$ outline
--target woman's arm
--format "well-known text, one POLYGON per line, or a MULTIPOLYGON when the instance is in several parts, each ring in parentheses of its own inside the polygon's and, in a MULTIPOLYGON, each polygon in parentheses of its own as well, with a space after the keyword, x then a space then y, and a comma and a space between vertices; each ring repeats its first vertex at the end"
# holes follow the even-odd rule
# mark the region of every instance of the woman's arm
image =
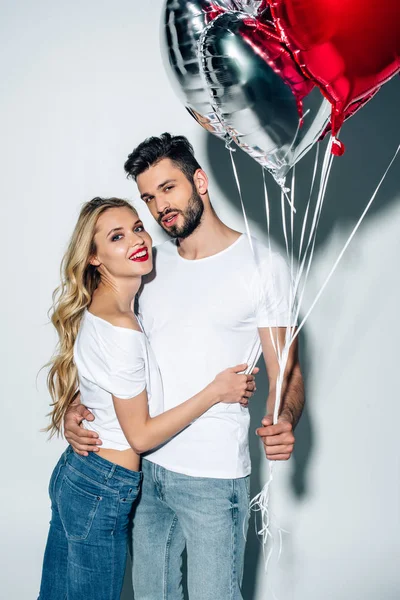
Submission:
MULTIPOLYGON (((248 365, 239 365, 234 368, 225 370, 216 377, 214 381, 203 390, 185 402, 151 419, 148 410, 148 401, 146 389, 137 396, 129 400, 113 397, 116 414, 121 427, 128 442, 136 453, 141 454, 158 446, 178 433, 215 404, 219 402, 232 403, 242 402, 251 396, 255 389, 254 376, 238 374, 246 369, 248 365)), ((259 370, 255 369, 254 374, 259 370)))

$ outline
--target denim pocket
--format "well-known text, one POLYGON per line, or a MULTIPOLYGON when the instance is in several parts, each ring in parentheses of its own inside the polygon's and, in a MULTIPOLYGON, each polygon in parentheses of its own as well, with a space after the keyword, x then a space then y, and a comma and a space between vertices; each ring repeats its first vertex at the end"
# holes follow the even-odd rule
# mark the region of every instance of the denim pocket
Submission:
POLYGON ((85 540, 88 536, 90 532, 92 524, 102 497, 87 491, 74 483, 66 476, 64 476, 58 496, 58 502, 60 517, 68 539, 73 540, 85 540))

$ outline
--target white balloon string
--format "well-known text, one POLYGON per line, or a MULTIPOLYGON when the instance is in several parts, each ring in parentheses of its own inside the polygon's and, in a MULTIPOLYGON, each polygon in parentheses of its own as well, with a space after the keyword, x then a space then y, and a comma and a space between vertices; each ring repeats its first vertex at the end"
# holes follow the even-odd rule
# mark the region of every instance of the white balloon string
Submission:
MULTIPOLYGON (((265 175, 265 170, 266 169, 262 168, 262 172, 264 192, 265 208, 266 212, 267 228, 267 235, 269 256, 271 262, 272 251, 271 247, 270 230, 270 209, 268 192, 265 175)), ((279 358, 278 348, 274 338, 271 326, 269 329, 270 337, 276 357, 279 358)), ((274 280, 273 283, 274 286, 274 280)))
POLYGON ((307 222, 312 195, 316 176, 318 166, 319 158, 319 147, 320 149, 319 143, 315 144, 316 150, 312 179, 309 194, 307 205, 303 221, 301 233, 301 237, 299 247, 298 258, 300 262, 301 259, 301 255, 304 239, 307 222))
POLYGON ((311 112, 309 108, 303 115, 302 119, 299 118, 295 134, 291 143, 283 157, 282 161, 285 160, 288 155, 291 151, 296 141, 299 134, 300 128, 302 125, 302 123, 307 115, 311 112))
POLYGON ((314 253, 317 232, 323 204, 325 197, 327 185, 334 157, 331 151, 331 142, 329 142, 326 149, 321 171, 318 195, 308 241, 302 260, 300 262, 294 288, 295 297, 298 297, 297 308, 294 323, 298 320, 302 304, 308 277, 311 266, 314 253), (308 256, 308 263, 305 276, 303 282, 302 289, 300 295, 298 292, 306 261, 308 256), (308 254, 309 249, 311 249, 309 255, 308 254))
POLYGON ((285 204, 284 200, 285 194, 283 190, 281 190, 281 204, 282 222, 283 232, 285 243, 286 251, 286 255, 289 262, 289 246, 287 233, 286 218, 285 204))
MULTIPOLYGON (((292 210, 290 216, 291 240, 291 247, 290 266, 291 278, 293 281, 293 263, 294 255, 293 257, 294 245, 294 210, 292 210)), ((293 207, 295 207, 295 164, 292 170, 291 193, 291 202, 293 207)))
POLYGON ((252 241, 250 229, 247 216, 244 205, 241 188, 237 171, 235 163, 233 156, 233 150, 229 147, 230 156, 235 179, 238 190, 242 210, 245 224, 246 232, 247 233, 250 245, 254 257, 255 259, 255 254, 252 241))
POLYGON ((293 338, 293 340, 298 336, 305 323, 318 301, 330 280, 342 258, 346 250, 360 226, 363 220, 374 200, 380 188, 400 150, 400 144, 396 150, 390 162, 376 188, 365 208, 361 216, 352 231, 333 266, 316 296, 311 306, 302 320, 293 338))
MULTIPOLYGON (((257 496, 251 500, 249 507, 250 511, 260 512, 261 518, 261 529, 257 532, 261 537, 263 549, 265 571, 267 571, 270 559, 272 555, 274 547, 274 540, 271 532, 269 510, 269 488, 273 478, 273 461, 268 461, 269 477, 261 492, 257 496)), ((278 419, 278 413, 282 388, 283 376, 285 370, 287 359, 287 352, 281 353, 279 335, 276 327, 277 334, 275 343, 272 325, 269 330, 274 349, 276 354, 279 366, 279 373, 276 385, 276 395, 273 419, 274 424, 278 419)), ((251 239, 250 229, 242 195, 240 183, 232 151, 229 147, 231 159, 235 180, 239 195, 247 234, 250 241, 250 245, 259 275, 260 275, 258 262, 251 239)), ((272 252, 270 236, 270 211, 268 194, 265 179, 264 169, 263 174, 267 224, 269 255, 271 259, 272 252)), ((263 285, 261 285, 263 300, 266 302, 263 285)), ((275 311, 277 317, 277 305, 275 305, 275 311)), ((272 277, 272 284, 274 287, 274 277, 272 277)), ((280 535, 279 527, 278 531, 280 535)))

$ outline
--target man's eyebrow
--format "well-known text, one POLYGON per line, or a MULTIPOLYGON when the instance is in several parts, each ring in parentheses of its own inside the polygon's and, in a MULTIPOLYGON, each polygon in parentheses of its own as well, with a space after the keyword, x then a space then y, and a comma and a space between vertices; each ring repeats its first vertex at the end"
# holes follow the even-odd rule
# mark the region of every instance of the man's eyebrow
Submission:
MULTIPOLYGON (((169 183, 176 183, 177 180, 175 179, 168 179, 161 183, 157 186, 157 190, 159 190, 169 183)), ((143 199, 146 197, 150 196, 152 195, 146 192, 141 195, 141 199, 143 199)))

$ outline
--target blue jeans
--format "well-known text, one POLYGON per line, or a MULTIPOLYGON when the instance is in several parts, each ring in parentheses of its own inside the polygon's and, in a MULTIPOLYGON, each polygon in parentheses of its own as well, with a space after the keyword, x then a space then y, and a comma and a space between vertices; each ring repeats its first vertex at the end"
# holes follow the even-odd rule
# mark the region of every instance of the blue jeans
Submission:
POLYGON ((188 588, 190 600, 242 600, 241 589, 249 507, 249 477, 234 479, 215 479, 186 476, 168 470, 143 459, 143 481, 140 499, 135 508, 133 523, 133 586, 136 600, 179 600, 183 599, 181 566, 183 551, 186 545, 188 568, 188 588))
POLYGON ((52 509, 52 515, 44 559, 39 600, 119 600, 123 583, 130 526, 129 518, 133 504, 139 493, 142 474, 124 468, 105 460, 93 453, 86 457, 76 455, 70 447, 62 455, 52 474, 49 487, 52 509))

